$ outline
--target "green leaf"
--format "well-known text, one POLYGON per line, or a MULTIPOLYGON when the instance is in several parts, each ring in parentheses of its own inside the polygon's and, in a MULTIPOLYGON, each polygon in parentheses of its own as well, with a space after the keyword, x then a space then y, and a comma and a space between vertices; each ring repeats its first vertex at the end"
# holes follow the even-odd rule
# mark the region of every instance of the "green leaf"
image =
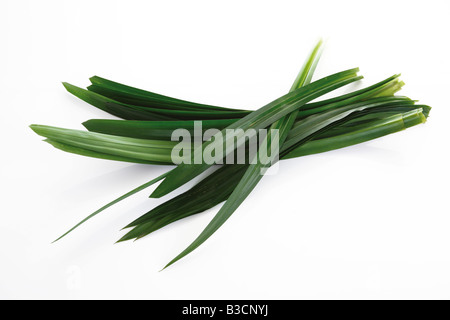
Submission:
POLYGON ((99 209, 88 216, 77 224, 55 240, 52 242, 55 242, 61 239, 70 233, 84 223, 98 214, 121 201, 147 188, 156 183, 165 177, 170 171, 142 185, 123 195, 104 206, 99 209))
POLYGON ((210 105, 196 103, 174 98, 132 87, 115 82, 96 76, 90 78, 92 85, 88 87, 88 90, 93 91, 110 98, 121 102, 143 106, 153 107, 160 106, 164 106, 164 108, 179 110, 198 110, 202 111, 211 110, 217 110, 219 111, 228 110, 232 112, 239 111, 245 111, 235 109, 219 107, 210 105))
POLYGON ((161 163, 153 161, 137 159, 135 158, 130 158, 104 153, 93 151, 85 148, 75 147, 69 144, 62 143, 49 139, 43 140, 48 143, 57 149, 70 153, 90 157, 101 159, 118 161, 132 163, 148 164, 159 165, 167 165, 167 163, 161 163))
POLYGON ((138 139, 114 136, 77 130, 66 129, 48 126, 36 125, 31 125, 30 128, 39 135, 58 143, 88 150, 99 153, 109 154, 123 158, 131 158, 160 163, 168 163, 172 164, 171 159, 171 152, 176 143, 171 141, 151 140, 138 139))
MULTIPOLYGON (((159 121, 135 121, 117 120, 93 119, 85 122, 83 124, 88 131, 101 133, 144 139, 153 139, 170 140, 172 136, 173 131, 177 129, 187 129, 191 135, 194 135, 194 122, 197 120, 159 121)), ((238 120, 236 119, 217 119, 212 120, 205 120, 201 121, 203 131, 210 129, 222 129, 238 120)))

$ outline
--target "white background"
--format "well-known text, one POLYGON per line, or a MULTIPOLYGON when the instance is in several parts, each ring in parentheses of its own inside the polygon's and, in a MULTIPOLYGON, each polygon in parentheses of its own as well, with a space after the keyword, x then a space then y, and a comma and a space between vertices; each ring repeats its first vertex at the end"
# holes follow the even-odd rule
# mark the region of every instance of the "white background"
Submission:
POLYGON ((448 1, 168 1, 44 1, 2 0, 0 6, 0 46, 1 140, 0 299, 389 299, 450 298, 449 128, 450 107, 448 101, 450 70, 448 1), (347 149, 282 162, 278 174, 266 177, 224 226, 195 252, 164 271, 158 271, 196 237, 219 208, 175 223, 137 242, 113 244, 124 232, 119 229, 162 201, 148 198, 154 186, 103 213, 57 244, 50 244, 56 237, 103 204, 169 169, 162 167, 118 163, 66 154, 42 142, 27 126, 34 123, 81 129, 81 122, 93 118, 113 118, 66 93, 60 81, 86 87, 92 74, 178 98, 222 106, 255 109, 286 93, 308 53, 319 36, 329 40, 314 79, 358 65, 366 79, 359 86, 371 84, 399 72, 406 84, 402 93, 434 107, 427 124, 347 149))

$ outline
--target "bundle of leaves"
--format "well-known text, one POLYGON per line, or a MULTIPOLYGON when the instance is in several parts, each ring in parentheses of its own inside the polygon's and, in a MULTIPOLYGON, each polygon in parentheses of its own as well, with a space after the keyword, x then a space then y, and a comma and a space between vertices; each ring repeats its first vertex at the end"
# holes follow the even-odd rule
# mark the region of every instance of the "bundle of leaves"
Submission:
MULTIPOLYGON (((320 40, 308 57, 288 93, 256 110, 240 110, 190 102, 131 87, 95 76, 90 79, 91 84, 86 90, 64 82, 67 91, 88 103, 121 119, 117 120, 93 119, 82 124, 88 131, 73 130, 40 125, 31 125, 32 129, 57 149, 76 154, 96 158, 153 165, 174 165, 172 152, 178 142, 171 140, 174 130, 183 129, 194 135, 196 121, 201 121, 203 131, 216 129, 217 135, 222 134, 231 129, 241 129, 244 133, 250 129, 268 129, 268 133, 255 154, 242 163, 232 164, 218 164, 190 161, 179 164, 169 171, 122 196, 94 212, 56 240, 60 239, 91 218, 118 202, 162 180, 150 197, 156 198, 166 195, 206 171, 208 175, 187 191, 154 208, 126 226, 129 230, 119 241, 139 239, 173 222, 204 211, 224 202, 221 208, 204 230, 187 248, 165 266, 171 265, 194 250, 209 238, 237 209, 264 176, 262 172, 277 161, 325 152, 354 145, 406 129, 426 121, 431 108, 407 97, 394 95, 405 85, 396 74, 366 88, 320 101, 321 96, 361 79, 358 68, 343 71, 312 82, 312 77, 321 55, 323 44, 320 40), (268 154, 268 149, 276 142, 280 154, 270 156, 272 161, 263 162, 257 160, 262 153, 268 154)), ((245 135, 233 142, 213 137, 199 145, 191 144, 188 153, 194 161, 195 154, 208 148, 223 150, 221 157, 226 157, 247 143, 245 135)))

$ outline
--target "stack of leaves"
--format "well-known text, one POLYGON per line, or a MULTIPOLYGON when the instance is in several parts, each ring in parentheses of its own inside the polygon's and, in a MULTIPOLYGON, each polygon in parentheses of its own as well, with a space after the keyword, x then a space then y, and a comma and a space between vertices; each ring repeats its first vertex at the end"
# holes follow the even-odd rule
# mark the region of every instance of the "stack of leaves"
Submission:
MULTIPOLYGON (((65 236, 86 221, 118 202, 162 180, 150 197, 159 198, 173 191, 214 166, 218 170, 213 170, 189 190, 169 200, 143 215, 125 227, 130 229, 119 241, 139 239, 173 222, 204 211, 225 201, 222 207, 200 235, 182 252, 165 266, 171 265, 194 250, 209 238, 234 212, 251 192, 263 176, 262 172, 279 159, 289 159, 350 146, 403 130, 426 121, 431 108, 417 103, 409 98, 395 95, 404 84, 398 74, 365 88, 329 99, 313 101, 334 90, 361 79, 357 68, 339 72, 316 81, 310 82, 322 52, 322 44, 320 40, 311 53, 287 94, 254 111, 220 107, 190 102, 127 86, 95 76, 90 79, 91 84, 86 90, 64 82, 65 87, 69 92, 88 103, 121 119, 117 120, 95 119, 82 123, 88 131, 73 130, 39 125, 30 126, 36 133, 46 138, 46 142, 63 151, 95 158, 156 165, 173 165, 172 151, 178 142, 172 140, 172 133, 177 129, 185 129, 193 135, 196 121, 202 121, 202 130, 214 129, 224 137, 227 129, 276 129, 268 133, 253 159, 248 158, 246 163, 217 165, 205 163, 197 164, 193 161, 180 164, 166 173, 131 191, 94 212, 56 240, 65 236), (277 144, 279 148, 278 159, 274 154, 268 164, 257 160, 261 152, 267 153, 272 144, 277 144), (277 132, 277 136, 272 136, 272 132, 277 132)), ((233 153, 237 147, 246 146, 245 136, 230 144, 226 140, 213 137, 202 144, 190 146, 190 156, 194 161, 195 153, 203 151, 206 147, 224 150, 223 157, 233 153)))

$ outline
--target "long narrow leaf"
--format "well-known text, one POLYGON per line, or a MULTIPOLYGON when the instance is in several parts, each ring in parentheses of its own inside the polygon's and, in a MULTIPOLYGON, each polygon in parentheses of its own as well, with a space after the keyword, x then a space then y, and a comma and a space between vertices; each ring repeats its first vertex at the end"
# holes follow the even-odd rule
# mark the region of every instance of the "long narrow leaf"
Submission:
POLYGON ((52 242, 55 242, 61 239, 77 228, 84 223, 98 214, 112 206, 141 191, 147 188, 156 183, 165 177, 170 171, 142 185, 123 195, 102 207, 91 214, 77 224, 55 240, 52 242))

